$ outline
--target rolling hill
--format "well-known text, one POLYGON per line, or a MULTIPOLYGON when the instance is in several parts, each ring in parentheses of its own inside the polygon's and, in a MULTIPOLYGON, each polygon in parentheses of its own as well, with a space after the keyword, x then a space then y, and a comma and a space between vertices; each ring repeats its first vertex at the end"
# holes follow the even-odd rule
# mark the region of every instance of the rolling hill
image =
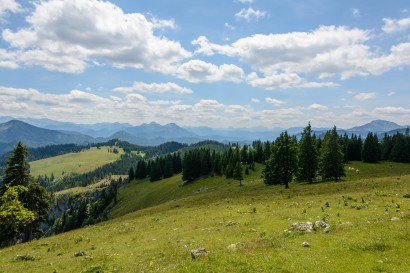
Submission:
POLYGON ((85 144, 95 141, 92 137, 80 134, 76 132, 72 133, 68 132, 63 132, 40 128, 18 120, 12 120, 7 122, 0 124, 0 149, 1 147, 0 154, 4 153, 10 150, 18 141, 22 141, 27 147, 37 147, 56 144, 65 144, 70 143, 81 144, 85 144))
POLYGON ((245 178, 244 187, 239 187, 237 181, 216 177, 203 178, 191 184, 181 187, 179 176, 152 183, 147 181, 133 181, 120 191, 117 205, 112 209, 111 216, 117 217, 109 221, 58 235, 7 248, 1 250, 0 260, 2 272, 207 272, 343 272, 407 272, 409 267, 408 229, 410 208, 405 195, 410 192, 409 165, 395 164, 392 169, 387 163, 375 164, 353 163, 353 167, 362 169, 361 177, 349 178, 340 183, 331 182, 310 184, 293 183, 288 191, 281 186, 265 186, 260 178, 260 171, 253 172, 245 178), (330 225, 329 233, 319 229, 310 232, 291 231, 292 223, 322 220, 330 225), (207 255, 191 259, 190 250, 202 247, 207 250, 207 255), (302 247, 302 242, 308 242, 311 247, 302 247), (372 177, 373 172, 378 172, 377 177, 372 177))

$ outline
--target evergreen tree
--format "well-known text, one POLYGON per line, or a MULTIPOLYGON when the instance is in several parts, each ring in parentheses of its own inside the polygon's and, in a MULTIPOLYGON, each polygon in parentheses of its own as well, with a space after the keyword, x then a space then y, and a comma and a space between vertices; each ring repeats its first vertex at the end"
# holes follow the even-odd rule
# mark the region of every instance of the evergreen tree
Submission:
POLYGON ((28 155, 28 151, 27 147, 22 144, 22 142, 18 142, 17 146, 13 149, 12 156, 9 157, 7 161, 7 166, 4 171, 4 175, 3 184, 6 186, 15 186, 22 185, 27 187, 33 179, 30 174, 30 167, 26 159, 27 159, 28 155))
POLYGON ((362 160, 367 163, 372 163, 376 162, 380 160, 380 154, 381 156, 380 148, 378 140, 377 135, 372 133, 373 132, 369 132, 364 142, 362 152, 362 160))
POLYGON ((156 181, 161 180, 162 174, 161 163, 159 158, 155 158, 157 159, 155 161, 151 163, 151 167, 150 180, 152 182, 156 181))
POLYGON ((264 183, 269 185, 276 184, 284 184, 285 188, 289 188, 289 184, 292 180, 297 171, 298 167, 297 162, 297 144, 294 138, 288 135, 287 130, 276 139, 272 147, 271 156, 266 162, 265 166, 262 171, 262 174, 264 179, 264 183))
POLYGON ((165 159, 165 161, 163 169, 163 177, 166 178, 172 177, 174 173, 173 164, 173 159, 172 155, 167 155, 165 159))
POLYGON ((330 179, 334 179, 337 183, 341 177, 345 176, 344 167, 344 157, 335 125, 332 130, 327 132, 324 137, 320 151, 319 164, 319 172, 324 180, 330 179))
POLYGON ((316 177, 318 166, 318 154, 316 148, 316 142, 312 135, 312 132, 310 122, 309 122, 308 126, 304 128, 301 138, 300 142, 299 159, 299 164, 298 180, 305 181, 305 180, 312 184, 314 178, 316 177))
POLYGON ((234 179, 239 181, 240 182, 240 186, 242 186, 243 174, 243 172, 242 163, 238 161, 235 166, 235 167, 233 171, 233 177, 234 179))
POLYGON ((131 166, 129 170, 128 182, 129 181, 130 183, 133 179, 134 180, 135 177, 133 176, 135 175, 133 167, 131 166))
POLYGON ((405 136, 405 135, 398 133, 397 134, 393 136, 393 147, 391 152, 390 159, 395 162, 400 162, 405 163, 410 162, 410 138, 405 136))

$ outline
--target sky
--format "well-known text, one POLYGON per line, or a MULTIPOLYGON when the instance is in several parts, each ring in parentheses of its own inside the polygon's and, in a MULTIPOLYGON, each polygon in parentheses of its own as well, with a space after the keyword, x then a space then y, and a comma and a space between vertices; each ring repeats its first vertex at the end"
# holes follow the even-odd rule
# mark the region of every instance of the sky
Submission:
POLYGON ((348 128, 378 119, 393 121, 401 125, 410 125, 410 2, 406 0, 386 1, 381 0, 343 1, 317 0, 196 0, 131 0, 102 1, 94 0, 0 0, 0 116, 42 118, 88 124, 103 122, 124 122, 136 125, 149 122, 176 123, 181 126, 207 126, 215 128, 288 127, 305 126, 310 121, 313 127, 331 127, 348 128))

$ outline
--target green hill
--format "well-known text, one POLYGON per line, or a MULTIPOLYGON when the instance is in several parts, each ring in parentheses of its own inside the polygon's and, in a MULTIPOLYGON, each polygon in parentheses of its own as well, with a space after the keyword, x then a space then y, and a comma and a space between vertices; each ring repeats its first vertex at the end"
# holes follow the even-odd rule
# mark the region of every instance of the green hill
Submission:
POLYGON ((93 170, 100 166, 113 162, 118 159, 120 155, 124 153, 122 149, 118 149, 119 153, 108 152, 109 147, 103 147, 99 148, 93 147, 78 153, 70 153, 62 155, 39 160, 30 162, 31 173, 35 178, 39 175, 47 175, 49 178, 53 173, 56 178, 60 176, 64 173, 66 175, 71 173, 82 174, 93 170))
MULTIPOLYGON (((110 213, 112 217, 123 215, 109 221, 52 237, 14 246, 0 250, 0 272, 408 272, 410 265, 410 250, 407 245, 410 240, 410 165, 381 163, 368 165, 356 176, 351 172, 345 181, 308 184, 292 183, 287 191, 281 186, 265 186, 260 178, 260 170, 245 177, 242 188, 237 181, 214 177, 204 178, 181 187, 181 180, 177 177, 154 182, 134 181, 120 190, 119 201, 110 213), (309 233, 288 230, 294 222, 314 222, 321 219, 331 225, 328 234, 321 229, 309 233), (205 247, 208 254, 193 260, 190 255, 190 250, 205 247), (302 242, 308 242, 311 247, 301 247, 302 242), (125 215, 136 208, 140 210, 125 215)), ((345 166, 362 166, 360 162, 345 166)))

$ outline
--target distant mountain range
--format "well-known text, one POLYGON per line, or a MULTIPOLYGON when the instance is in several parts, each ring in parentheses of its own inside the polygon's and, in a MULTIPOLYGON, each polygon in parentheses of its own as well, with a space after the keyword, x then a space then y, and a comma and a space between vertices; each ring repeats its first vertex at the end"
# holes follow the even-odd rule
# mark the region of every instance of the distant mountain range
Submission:
MULTIPOLYGON (((155 146, 170 141, 174 141, 182 143, 195 143, 204 140, 214 140, 226 143, 230 142, 249 143, 254 140, 273 140, 282 132, 286 130, 292 135, 299 137, 304 127, 294 127, 286 129, 280 128, 269 129, 261 127, 255 128, 233 128, 217 129, 206 127, 187 127, 183 128, 174 123, 163 125, 154 122, 137 126, 133 126, 127 123, 101 123, 89 125, 55 121, 47 119, 34 119, 28 118, 16 120, 11 117, 0 117, 0 154, 8 151, 20 140, 30 147, 38 147, 47 145, 72 143, 81 144, 101 142, 113 139, 119 139, 135 144, 147 146, 155 146)), ((355 134, 360 135, 364 138, 370 132, 376 133, 381 137, 386 133, 391 135, 397 132, 404 132, 408 126, 402 126, 390 121, 376 120, 369 123, 347 129, 338 129, 339 134, 347 133, 348 135, 355 134)), ((316 135, 322 137, 329 128, 312 128, 316 135)))

